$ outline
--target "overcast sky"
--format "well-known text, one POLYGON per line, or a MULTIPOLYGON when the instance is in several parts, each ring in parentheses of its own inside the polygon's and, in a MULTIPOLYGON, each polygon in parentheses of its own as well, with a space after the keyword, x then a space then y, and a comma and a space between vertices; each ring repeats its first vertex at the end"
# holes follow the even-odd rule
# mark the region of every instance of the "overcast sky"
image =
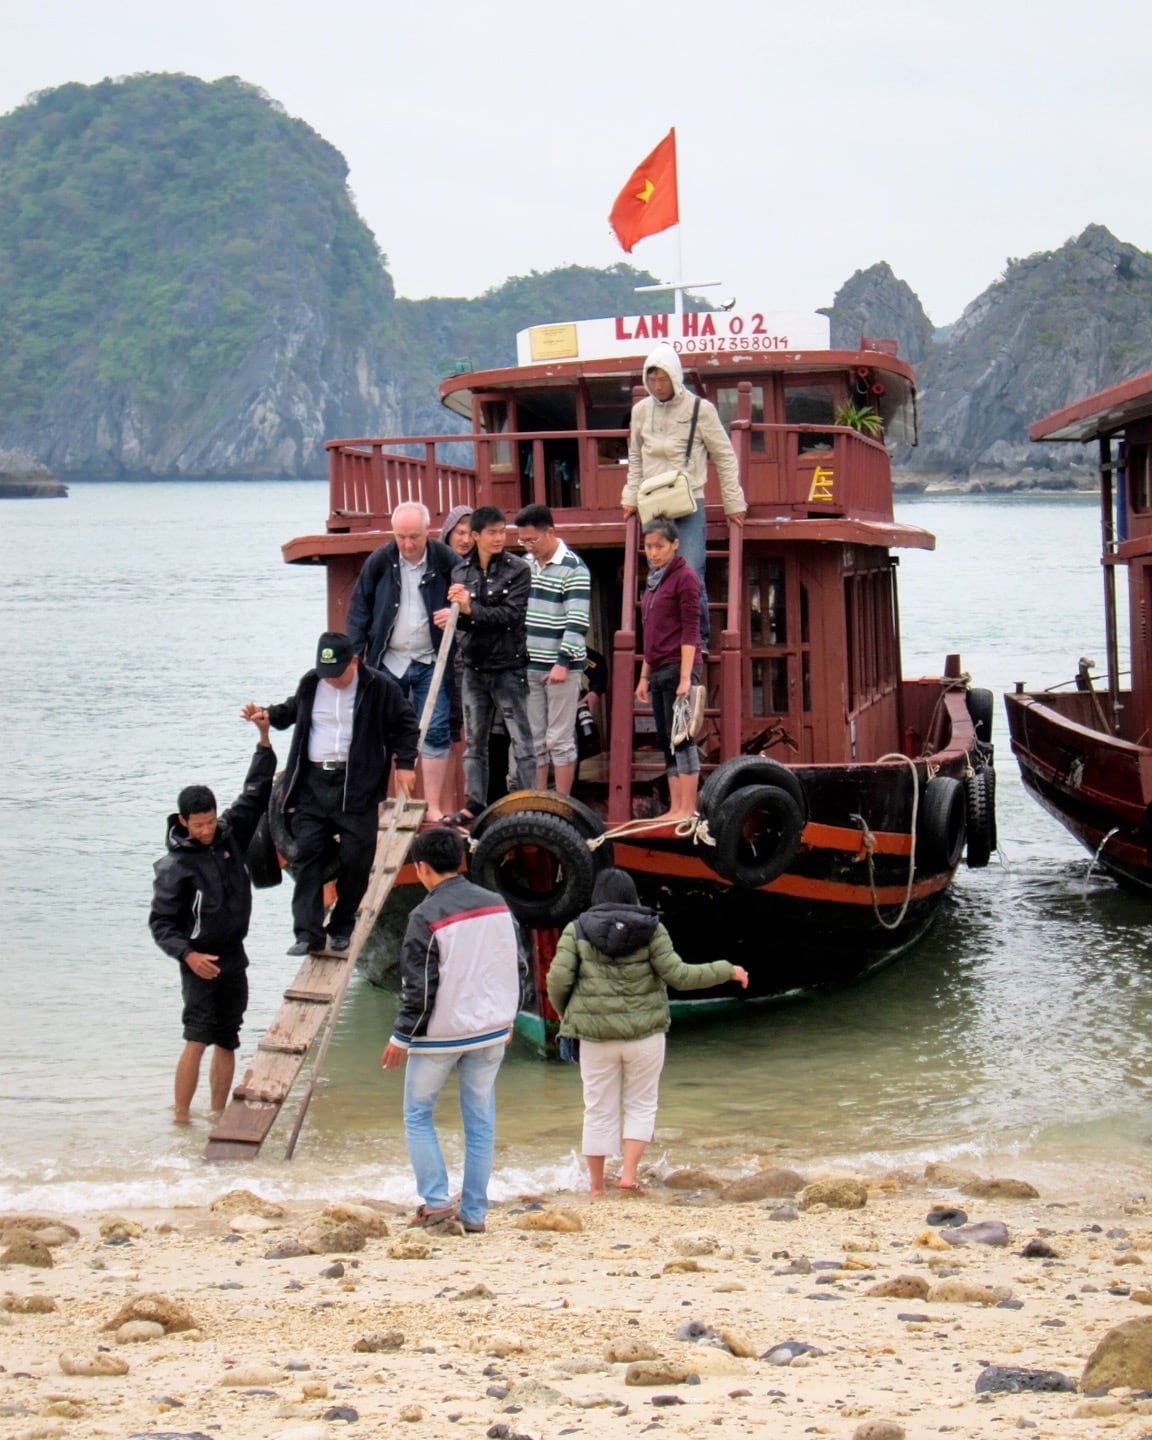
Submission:
MULTIPOLYGON (((631 171, 673 124, 677 128, 684 279, 718 280, 743 309, 811 309, 827 303, 852 272, 884 259, 916 291, 935 324, 947 324, 1016 257, 1057 247, 1094 220, 1142 249, 1152 249, 1152 91, 1146 72, 1152 9, 1145 0, 974 0, 947 6, 928 0, 729 0, 723 5, 684 0, 642 5, 623 0, 437 0, 373 0, 0 0, 0 111, 8 112, 40 88, 146 71, 180 71, 211 80, 231 73, 257 85, 343 151, 359 210, 375 233, 402 296, 475 295, 513 275, 569 263, 604 266, 625 258, 606 224, 612 201, 631 171)), ((638 243, 633 262, 671 279, 677 262, 676 230, 638 243)))

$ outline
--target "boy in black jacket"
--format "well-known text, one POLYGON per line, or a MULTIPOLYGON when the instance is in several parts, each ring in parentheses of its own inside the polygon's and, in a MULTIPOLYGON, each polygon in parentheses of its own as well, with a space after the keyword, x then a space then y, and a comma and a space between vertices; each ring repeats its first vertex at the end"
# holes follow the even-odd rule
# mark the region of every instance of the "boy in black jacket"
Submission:
POLYGON ((187 1124, 204 1051, 210 1044, 214 1049, 210 1070, 211 1105, 214 1112, 224 1109, 231 1089, 240 1029, 248 1002, 247 959, 243 943, 248 931, 253 901, 245 856, 253 834, 268 805, 277 760, 269 742, 268 717, 252 718, 261 736, 240 797, 219 817, 213 792, 203 784, 185 787, 178 798, 177 813, 169 817, 167 855, 156 863, 149 929, 160 948, 179 962, 184 1003, 183 1020, 185 1045, 175 1076, 175 1122, 187 1124))

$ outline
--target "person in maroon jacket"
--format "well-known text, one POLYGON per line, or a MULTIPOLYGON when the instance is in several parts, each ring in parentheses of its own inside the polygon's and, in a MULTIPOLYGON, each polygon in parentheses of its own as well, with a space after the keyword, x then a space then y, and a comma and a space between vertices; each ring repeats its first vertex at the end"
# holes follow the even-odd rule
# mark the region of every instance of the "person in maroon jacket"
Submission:
POLYGON ((687 818, 695 813, 700 765, 698 748, 689 737, 674 747, 671 740, 674 699, 688 694, 700 641, 700 581, 679 552, 679 532, 674 520, 658 516, 644 526, 643 537, 649 572, 641 603, 643 627, 643 661, 635 698, 642 704, 651 703, 659 740, 664 751, 670 799, 669 820, 687 818))

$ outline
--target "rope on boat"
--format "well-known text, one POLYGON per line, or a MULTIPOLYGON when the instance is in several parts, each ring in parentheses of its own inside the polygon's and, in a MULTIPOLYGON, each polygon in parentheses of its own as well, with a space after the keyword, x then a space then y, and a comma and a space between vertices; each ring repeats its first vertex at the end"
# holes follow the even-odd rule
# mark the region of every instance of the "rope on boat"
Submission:
MULTIPOLYGON (((913 793, 910 834, 910 846, 908 876, 905 896, 899 912, 894 920, 888 921, 881 915, 878 903, 874 861, 875 837, 863 816, 853 813, 848 818, 859 823, 862 831, 863 844, 867 863, 873 911, 877 921, 885 930, 894 931, 902 924, 911 901, 915 869, 917 822, 920 789, 919 774, 914 761, 902 753, 894 752, 880 757, 879 763, 894 760, 902 760, 910 766, 913 779, 913 793)), ((928 780, 932 779, 933 767, 929 766, 928 780)))
MULTIPOLYGON (((599 836, 586 840, 589 850, 593 852, 605 843, 623 836, 640 834, 656 829, 668 830, 669 823, 666 817, 631 820, 606 831, 599 836)), ((706 819, 698 813, 674 823, 673 833, 678 838, 690 838, 694 844, 705 844, 715 846, 716 842, 710 833, 706 819)))

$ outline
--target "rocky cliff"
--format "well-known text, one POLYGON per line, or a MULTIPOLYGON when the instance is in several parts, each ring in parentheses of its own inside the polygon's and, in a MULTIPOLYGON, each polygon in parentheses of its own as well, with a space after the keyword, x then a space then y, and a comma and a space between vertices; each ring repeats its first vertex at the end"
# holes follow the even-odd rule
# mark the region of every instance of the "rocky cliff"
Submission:
POLYGON ((898 469, 927 478, 980 488, 1009 485, 1068 486, 1089 472, 1093 459, 1077 445, 1034 446, 1026 438, 1029 423, 1076 399, 1152 367, 1152 257, 1094 224, 1057 250, 1007 262, 1003 277, 971 303, 944 338, 926 339, 930 327, 916 297, 882 264, 856 274, 837 295, 831 311, 834 343, 852 344, 860 333, 893 335, 918 368, 920 447, 898 447, 894 457, 898 469))
POLYGON ((887 263, 880 262, 865 270, 857 271, 837 292, 833 305, 822 311, 830 317, 831 344, 833 348, 856 349, 862 337, 897 338, 901 355, 918 368, 932 351, 934 335, 933 327, 918 298, 907 283, 897 278, 887 263))
POLYGON ((381 432, 398 423, 391 282, 377 247, 348 194, 344 158, 308 127, 235 78, 213 83, 172 75, 61 86, 0 120, 0 443, 29 448, 58 473, 98 475, 295 475, 324 472, 323 441, 334 433, 381 432))

